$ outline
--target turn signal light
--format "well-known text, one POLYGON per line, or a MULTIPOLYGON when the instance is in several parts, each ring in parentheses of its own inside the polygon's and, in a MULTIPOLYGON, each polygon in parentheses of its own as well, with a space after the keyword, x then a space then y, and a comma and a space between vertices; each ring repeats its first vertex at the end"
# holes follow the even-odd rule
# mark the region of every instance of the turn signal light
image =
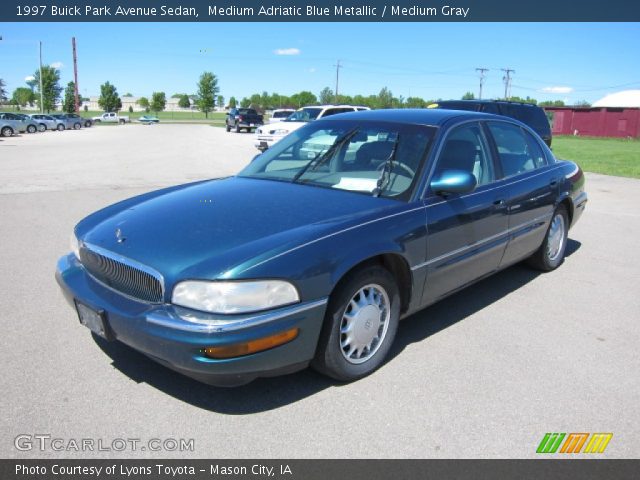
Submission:
POLYGON ((297 327, 289 330, 270 336, 248 342, 222 346, 208 347, 204 348, 203 352, 207 357, 219 359, 243 356, 262 351, 282 345, 293 340, 298 336, 299 330, 297 327))

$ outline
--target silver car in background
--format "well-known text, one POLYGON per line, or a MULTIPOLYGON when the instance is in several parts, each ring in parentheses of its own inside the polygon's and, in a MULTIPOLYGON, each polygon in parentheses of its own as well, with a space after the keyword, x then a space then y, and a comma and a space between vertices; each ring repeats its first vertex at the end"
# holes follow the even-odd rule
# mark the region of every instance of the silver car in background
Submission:
MULTIPOLYGON (((74 129, 78 130, 82 127, 82 123, 78 120, 74 118, 71 118, 64 114, 55 114, 51 116, 64 125, 64 129, 74 129)), ((58 131, 62 129, 58 127, 58 131)))
POLYGON ((34 122, 38 124, 39 131, 54 130, 58 129, 59 124, 63 130, 65 128, 63 123, 48 115, 40 114, 31 114, 30 117, 34 122))
POLYGON ((29 133, 35 133, 39 131, 39 125, 35 122, 32 120, 30 116, 25 114, 15 113, 16 116, 26 122, 26 131, 29 133))
POLYGON ((0 134, 3 136, 10 136, 16 133, 25 133, 27 130, 27 122, 25 121, 15 114, 10 112, 0 112, 0 124, 2 125, 0 128, 0 134))

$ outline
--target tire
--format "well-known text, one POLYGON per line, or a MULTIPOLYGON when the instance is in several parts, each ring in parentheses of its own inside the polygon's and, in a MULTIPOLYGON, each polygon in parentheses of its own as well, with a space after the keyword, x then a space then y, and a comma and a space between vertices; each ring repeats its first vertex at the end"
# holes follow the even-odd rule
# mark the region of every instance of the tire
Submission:
POLYGON ((7 137, 8 137, 12 136, 14 132, 12 128, 8 126, 4 126, 0 131, 0 136, 7 137))
POLYGON ((400 308, 400 298, 396 281, 392 274, 381 266, 374 265, 357 271, 347 277, 339 284, 331 295, 318 345, 312 367, 321 373, 340 381, 352 381, 370 374, 381 366, 389 351, 395 337, 398 325, 400 308))
POLYGON ((38 129, 41 132, 43 132, 47 130, 47 128, 45 124, 39 124, 38 129))
POLYGON ((88 128, 92 126, 92 125, 91 121, 85 121, 84 125, 86 129, 87 128, 88 128))
POLYGON ((74 129, 77 130, 81 129, 82 126, 81 123, 77 122, 75 123, 74 124, 74 129))
POLYGON ((235 132, 240 134, 241 130, 239 123, 236 123, 235 126, 235 132))
POLYGON ((564 261, 567 242, 569 224, 567 211, 565 205, 559 205, 555 210, 546 234, 541 246, 528 260, 529 265, 542 271, 552 271, 561 265, 564 261))
POLYGON ((61 131, 65 130, 65 126, 62 124, 58 124, 57 126, 57 130, 60 131, 61 131))
POLYGON ((31 134, 34 133, 35 133, 39 130, 38 129, 35 125, 31 124, 27 126, 27 132, 31 134))
POLYGON ((231 131, 231 127, 227 124, 226 125, 226 132, 230 132, 231 131))
POLYGON ((125 124, 125 120, 124 119, 120 119, 119 122, 121 124, 125 124))

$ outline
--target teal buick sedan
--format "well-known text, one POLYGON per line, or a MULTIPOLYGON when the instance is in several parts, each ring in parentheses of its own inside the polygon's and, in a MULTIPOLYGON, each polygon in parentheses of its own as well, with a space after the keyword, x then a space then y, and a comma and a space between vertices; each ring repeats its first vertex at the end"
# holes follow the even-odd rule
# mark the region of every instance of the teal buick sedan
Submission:
POLYGON ((143 194, 97 211, 76 224, 72 237, 72 251, 58 261, 56 279, 82 325, 109 341, 120 341, 170 368, 209 384, 229 386, 244 384, 256 378, 288 373, 310 366, 339 381, 352 381, 374 372, 387 357, 401 319, 497 271, 524 260, 536 268, 549 272, 563 263, 568 232, 584 211, 587 200, 582 170, 573 162, 558 160, 535 132, 515 119, 482 113, 442 110, 387 110, 347 113, 312 122, 289 135, 255 159, 236 176, 197 182, 143 194))

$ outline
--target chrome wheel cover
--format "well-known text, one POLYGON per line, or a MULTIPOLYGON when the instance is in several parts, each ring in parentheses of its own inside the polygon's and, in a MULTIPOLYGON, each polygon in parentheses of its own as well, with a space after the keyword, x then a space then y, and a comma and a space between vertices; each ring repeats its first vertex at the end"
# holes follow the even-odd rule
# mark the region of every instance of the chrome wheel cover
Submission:
POLYGON ((553 262, 557 260, 563 252, 565 239, 565 221, 563 215, 559 214, 556 214, 553 219, 549 229, 547 247, 547 254, 549 261, 553 262))
POLYGON ((359 289, 353 296, 347 305, 343 314, 340 326, 340 351, 347 362, 354 364, 362 364, 374 356, 383 342, 387 333, 391 313, 389 296, 384 288, 376 284, 369 284, 359 289))

